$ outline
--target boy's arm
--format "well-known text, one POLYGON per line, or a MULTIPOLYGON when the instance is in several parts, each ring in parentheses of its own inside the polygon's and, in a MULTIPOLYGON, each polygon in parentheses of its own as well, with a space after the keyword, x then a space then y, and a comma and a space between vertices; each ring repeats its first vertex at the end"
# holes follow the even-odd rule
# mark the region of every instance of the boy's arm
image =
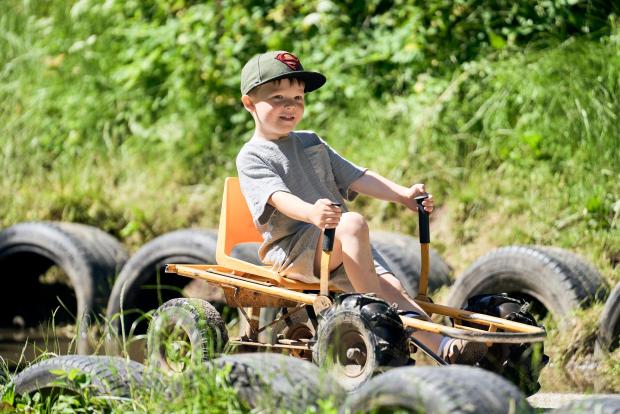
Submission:
MULTIPOLYGON (((350 185, 350 189, 361 194, 367 195, 375 198, 388 201, 401 203, 413 211, 417 211, 417 204, 414 197, 426 194, 425 188, 424 184, 415 184, 410 187, 406 187, 399 185, 384 177, 372 171, 368 170, 350 185)), ((434 202, 431 194, 423 203, 426 211, 431 212, 433 209, 434 202)))
POLYGON ((340 208, 336 206, 328 199, 319 199, 313 204, 308 203, 296 196, 288 192, 280 191, 276 191, 269 198, 268 203, 274 207, 283 214, 293 219, 313 224, 322 229, 329 228, 335 228, 339 221, 341 214, 340 208))

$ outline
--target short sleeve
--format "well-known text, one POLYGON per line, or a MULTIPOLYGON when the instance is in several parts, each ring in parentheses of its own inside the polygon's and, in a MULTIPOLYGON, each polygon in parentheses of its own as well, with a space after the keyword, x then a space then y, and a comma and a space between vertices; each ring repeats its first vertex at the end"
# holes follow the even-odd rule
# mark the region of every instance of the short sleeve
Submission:
POLYGON ((339 192, 344 198, 351 201, 359 194, 349 189, 350 185, 360 177, 367 171, 367 168, 363 168, 356 165, 343 157, 326 143, 323 140, 323 143, 327 149, 333 173, 339 192))
POLYGON ((278 191, 290 192, 290 191, 280 176, 276 173, 275 169, 257 155, 249 151, 242 151, 238 156, 236 161, 241 190, 246 200, 255 224, 260 225, 266 224, 275 210, 276 209, 267 202, 272 194, 278 191))

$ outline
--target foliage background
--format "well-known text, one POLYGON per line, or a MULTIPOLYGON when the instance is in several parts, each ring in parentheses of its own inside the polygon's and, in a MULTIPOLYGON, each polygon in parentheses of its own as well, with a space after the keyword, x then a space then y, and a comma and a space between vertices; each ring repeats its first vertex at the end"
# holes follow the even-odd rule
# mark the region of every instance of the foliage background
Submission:
MULTIPOLYGON (((304 128, 316 130, 346 157, 402 183, 425 182, 439 202, 433 221, 434 244, 459 273, 478 256, 494 247, 508 244, 547 244, 571 248, 598 266, 611 285, 620 282, 620 38, 618 3, 594 0, 458 0, 454 1, 354 0, 191 1, 177 0, 57 0, 49 1, 1 0, 0 31, 0 150, 0 226, 28 220, 66 220, 92 224, 110 232, 134 249, 160 233, 187 226, 215 227, 223 178, 235 174, 233 158, 252 131, 252 121, 239 102, 240 67, 254 54, 269 49, 287 49, 299 55, 306 68, 322 71, 328 78, 327 86, 309 96, 304 128)), ((371 227, 406 232, 415 231, 415 216, 395 206, 362 198, 354 204, 371 220, 371 227)))

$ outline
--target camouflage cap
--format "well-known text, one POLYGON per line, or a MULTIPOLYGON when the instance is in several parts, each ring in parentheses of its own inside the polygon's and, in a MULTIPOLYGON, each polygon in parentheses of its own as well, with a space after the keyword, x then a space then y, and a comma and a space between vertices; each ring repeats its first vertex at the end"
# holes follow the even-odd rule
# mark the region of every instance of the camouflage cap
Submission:
POLYGON ((241 94, 245 95, 258 86, 274 80, 286 78, 297 78, 303 81, 305 85, 304 91, 309 92, 313 91, 321 87, 326 81, 326 77, 318 72, 305 71, 299 60, 294 54, 284 51, 270 51, 253 57, 246 63, 241 72, 241 94))

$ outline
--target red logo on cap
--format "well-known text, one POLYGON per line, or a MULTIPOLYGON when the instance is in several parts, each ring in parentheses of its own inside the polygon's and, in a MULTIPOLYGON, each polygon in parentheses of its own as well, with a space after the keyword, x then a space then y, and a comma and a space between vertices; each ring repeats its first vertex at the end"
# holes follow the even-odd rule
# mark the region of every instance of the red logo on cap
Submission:
POLYGON ((299 60, 296 56, 291 53, 285 52, 287 53, 282 53, 278 54, 275 58, 286 65, 292 70, 296 71, 301 70, 302 66, 299 60))

